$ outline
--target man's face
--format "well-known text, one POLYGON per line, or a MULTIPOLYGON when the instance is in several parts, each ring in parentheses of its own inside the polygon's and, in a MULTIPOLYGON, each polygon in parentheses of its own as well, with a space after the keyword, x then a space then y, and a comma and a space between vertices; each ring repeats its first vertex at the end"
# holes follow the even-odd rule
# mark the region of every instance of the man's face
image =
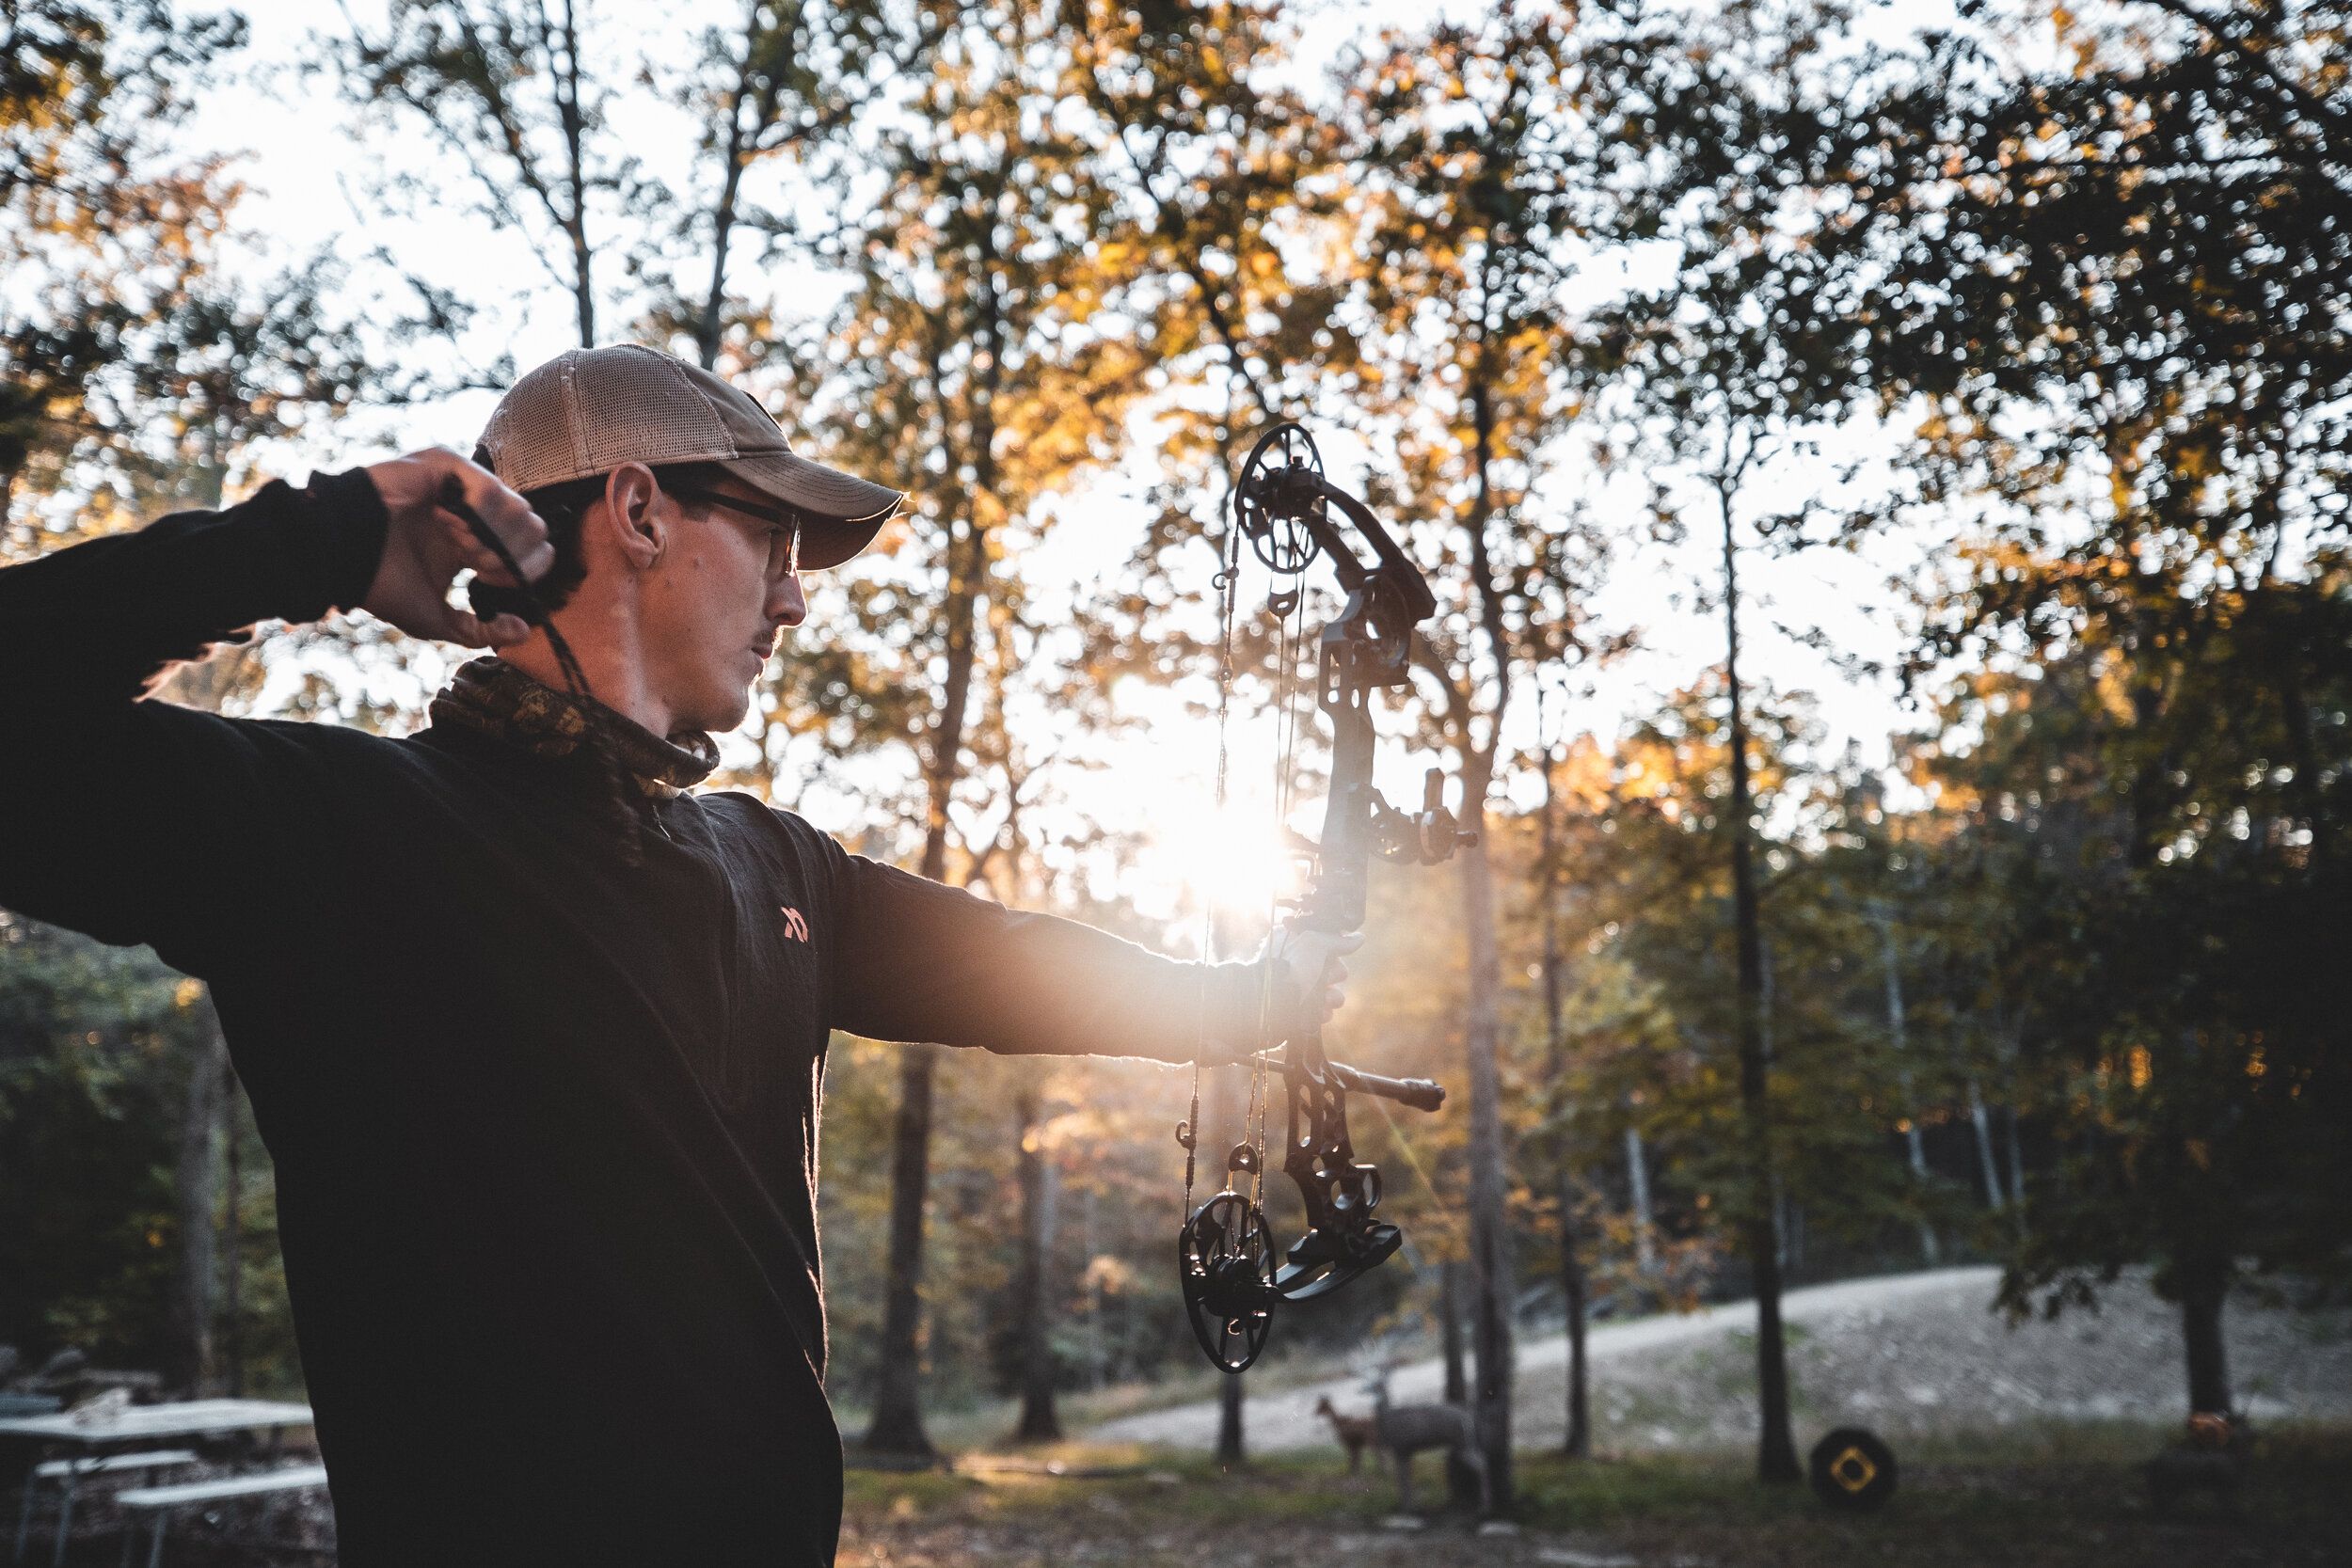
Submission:
POLYGON ((778 630, 802 624, 807 608, 796 569, 797 521, 789 509, 728 475, 703 484, 701 491, 739 501, 750 511, 663 495, 660 501, 668 528, 668 545, 646 577, 641 602, 643 641, 652 687, 668 705, 675 726, 722 734, 740 725, 749 711, 751 689, 774 646, 778 630))

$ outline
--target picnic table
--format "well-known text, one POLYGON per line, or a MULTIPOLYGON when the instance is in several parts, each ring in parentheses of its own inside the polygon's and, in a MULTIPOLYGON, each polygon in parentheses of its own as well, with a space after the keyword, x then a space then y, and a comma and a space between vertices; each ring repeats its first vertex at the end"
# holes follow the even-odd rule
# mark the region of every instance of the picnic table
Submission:
POLYGON ((16 1436, 96 1453, 121 1445, 242 1431, 268 1431, 276 1439, 285 1428, 310 1425, 314 1418, 308 1404, 239 1399, 213 1399, 120 1407, 92 1418, 67 1412, 0 1418, 0 1437, 16 1436))
MULTIPOLYGON (((68 1412, 0 1418, 0 1438, 18 1437, 65 1450, 70 1464, 56 1478, 60 1482, 59 1513, 54 1562, 62 1563, 78 1482, 84 1474, 102 1470, 106 1457, 131 1448, 171 1440, 247 1431, 268 1433, 267 1456, 274 1459, 285 1428, 312 1424, 312 1412, 307 1404, 240 1399, 212 1399, 147 1405, 127 1405, 77 1415, 68 1412)), ((32 1516, 34 1475, 27 1475, 14 1554, 22 1560, 32 1516)))

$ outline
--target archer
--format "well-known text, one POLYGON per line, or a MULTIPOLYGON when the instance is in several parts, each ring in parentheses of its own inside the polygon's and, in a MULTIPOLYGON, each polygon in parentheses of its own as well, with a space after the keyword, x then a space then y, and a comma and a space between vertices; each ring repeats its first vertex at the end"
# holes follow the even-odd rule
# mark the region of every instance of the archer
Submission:
POLYGON ((1250 964, 1181 964, 1077 923, 1011 911, 850 854, 796 816, 736 792, 697 792, 782 631, 805 618, 801 573, 841 565, 871 543, 900 493, 800 458, 757 403, 716 376, 646 348, 576 350, 521 378, 494 411, 474 464, 437 450, 261 492, 220 514, 185 513, 0 573, 0 904, 116 943, 146 943, 208 982, 277 1172, 287 1280, 345 1563, 827 1562, 834 1554, 842 1453, 822 1385, 825 1345, 814 1196, 820 1090, 830 1032, 1035 1053, 1229 1059, 1277 1042, 1339 1005, 1337 956, 1360 939, 1299 929, 1250 964), (140 699, 160 671, 264 618, 310 622, 339 607, 362 609, 412 635, 496 650, 459 670, 415 736, 213 716, 140 699), (469 568, 472 610, 447 602, 469 568))

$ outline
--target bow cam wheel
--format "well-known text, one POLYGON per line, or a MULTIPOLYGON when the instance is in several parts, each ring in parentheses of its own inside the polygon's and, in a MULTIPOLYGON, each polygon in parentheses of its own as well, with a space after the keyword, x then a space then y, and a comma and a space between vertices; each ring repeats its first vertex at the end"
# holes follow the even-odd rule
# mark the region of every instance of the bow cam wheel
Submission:
POLYGON ((1320 548, 1309 521, 1323 519, 1326 502, 1313 482, 1320 482, 1325 469, 1312 436, 1297 423, 1286 422, 1266 433, 1253 448, 1244 465, 1233 494, 1236 521, 1261 562, 1279 577, 1295 577, 1313 562, 1320 548))
POLYGON ((1262 1351, 1271 1326, 1271 1304, 1279 1298, 1272 1289, 1274 1262, 1265 1218, 1260 1207, 1239 1193, 1228 1189, 1202 1203, 1180 1234, 1180 1283, 1194 1334, 1210 1360, 1227 1372, 1239 1372, 1252 1364, 1262 1351))

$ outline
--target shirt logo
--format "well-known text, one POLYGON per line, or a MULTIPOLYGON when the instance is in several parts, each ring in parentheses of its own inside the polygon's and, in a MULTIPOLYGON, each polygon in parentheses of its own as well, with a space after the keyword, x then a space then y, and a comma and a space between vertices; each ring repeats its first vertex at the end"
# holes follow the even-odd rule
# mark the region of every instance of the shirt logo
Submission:
POLYGON ((780 906, 781 912, 785 918, 787 937, 804 943, 810 940, 808 924, 799 911, 787 906, 780 906))

